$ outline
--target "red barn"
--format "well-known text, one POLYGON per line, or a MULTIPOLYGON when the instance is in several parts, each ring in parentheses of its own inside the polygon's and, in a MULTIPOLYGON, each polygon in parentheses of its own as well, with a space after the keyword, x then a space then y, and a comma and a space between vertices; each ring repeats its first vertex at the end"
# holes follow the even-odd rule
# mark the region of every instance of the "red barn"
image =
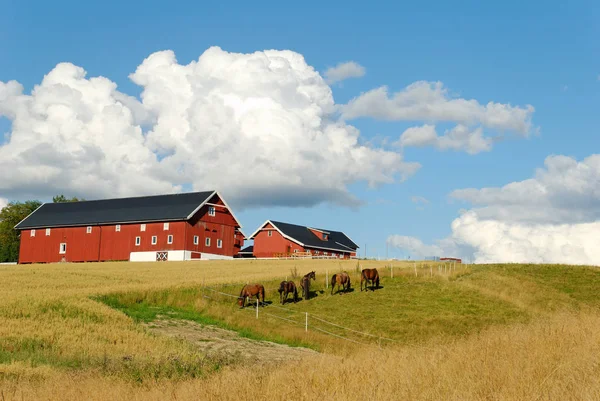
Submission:
POLYGON ((243 245, 244 239, 240 224, 227 204, 217 191, 98 200, 67 203, 46 203, 14 227, 21 232, 19 263, 83 262, 102 261, 148 261, 210 259, 229 259, 236 255, 243 245))
POLYGON ((253 252, 254 257, 280 257, 297 255, 323 257, 331 257, 347 259, 356 257, 358 245, 342 232, 315 228, 268 220, 255 231, 248 239, 254 239, 253 252))

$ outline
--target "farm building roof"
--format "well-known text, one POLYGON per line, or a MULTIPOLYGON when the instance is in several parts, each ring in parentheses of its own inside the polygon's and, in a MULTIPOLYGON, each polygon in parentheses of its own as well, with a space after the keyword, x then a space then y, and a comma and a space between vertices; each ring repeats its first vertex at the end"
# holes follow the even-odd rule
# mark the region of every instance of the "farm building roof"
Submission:
POLYGON ((311 248, 327 249, 331 250, 347 252, 355 251, 360 247, 350 239, 347 235, 342 232, 298 225, 270 220, 259 227, 257 231, 251 235, 250 240, 268 223, 270 223, 285 236, 294 241, 306 247, 311 248), (317 237, 310 229, 323 232, 328 234, 327 239, 323 240, 317 237))
POLYGON ((202 192, 150 196, 97 200, 62 203, 45 203, 14 227, 18 229, 25 229, 76 226, 88 226, 93 225, 161 221, 174 221, 187 220, 217 193, 216 191, 206 191, 202 192))
POLYGON ((253 246, 251 245, 245 248, 241 249, 238 253, 239 254, 253 254, 253 246))

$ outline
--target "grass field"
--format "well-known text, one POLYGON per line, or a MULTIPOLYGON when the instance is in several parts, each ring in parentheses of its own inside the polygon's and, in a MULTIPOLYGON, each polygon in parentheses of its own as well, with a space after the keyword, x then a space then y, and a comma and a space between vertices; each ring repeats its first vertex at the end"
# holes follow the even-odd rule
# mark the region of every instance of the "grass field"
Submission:
POLYGON ((361 261, 363 267, 379 267, 383 287, 374 292, 360 292, 356 261, 303 260, 299 261, 245 261, 67 264, 0 267, 0 399, 240 399, 240 394, 255 399, 539 399, 600 399, 600 269, 588 267, 528 265, 459 266, 454 270, 438 271, 438 265, 417 263, 416 276, 414 263, 394 262, 393 274, 385 262, 361 261), (165 316, 233 330, 248 338, 316 349, 321 353, 290 364, 261 364, 250 366, 203 354, 193 343, 149 332, 147 325, 165 316), (313 299, 280 308, 276 286, 296 269, 300 275, 314 269, 317 273, 313 299), (262 282, 267 289, 267 300, 274 303, 260 308, 258 321, 252 307, 240 311, 233 298, 219 295, 209 288, 236 296, 245 282, 262 282), (343 269, 351 273, 354 291, 340 296, 325 288, 325 272, 330 275, 343 269), (351 331, 318 321, 318 317, 356 331, 351 331), (309 313, 309 332, 304 329, 304 311, 309 313), (319 328, 352 341, 318 332, 319 328), (283 321, 268 314, 296 321, 283 321))

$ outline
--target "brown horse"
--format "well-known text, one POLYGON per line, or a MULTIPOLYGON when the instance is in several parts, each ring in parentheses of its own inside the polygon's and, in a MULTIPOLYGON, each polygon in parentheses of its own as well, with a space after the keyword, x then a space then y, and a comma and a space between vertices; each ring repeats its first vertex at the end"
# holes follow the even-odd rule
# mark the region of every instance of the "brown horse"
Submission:
POLYGON ((280 295, 280 303, 283 304, 287 301, 287 297, 289 293, 293 294, 293 301, 295 304, 298 300, 298 293, 297 288, 294 282, 292 281, 282 281, 278 290, 278 291, 280 295))
MULTIPOLYGON (((363 282, 365 282, 365 290, 368 290, 368 286, 369 282, 370 282, 375 285, 375 288, 379 288, 379 276, 378 272, 376 268, 372 268, 374 269, 363 269, 361 273, 361 292, 363 289, 363 282)), ((371 290, 374 291, 373 286, 371 286, 371 290)))
POLYGON ((316 280, 316 278, 315 271, 312 271, 303 276, 303 277, 300 282, 301 287, 303 291, 303 296, 305 300, 309 300, 309 295, 310 279, 316 280))
POLYGON ((242 289, 238 298, 238 305, 243 308, 246 304, 246 298, 251 298, 256 296, 258 300, 264 303, 265 290, 263 285, 259 284, 246 284, 242 289))
POLYGON ((331 294, 333 294, 333 291, 336 284, 338 285, 338 293, 340 288, 342 288, 343 292, 345 292, 351 288, 351 284, 350 277, 346 272, 343 272, 338 274, 334 274, 331 279, 331 294))

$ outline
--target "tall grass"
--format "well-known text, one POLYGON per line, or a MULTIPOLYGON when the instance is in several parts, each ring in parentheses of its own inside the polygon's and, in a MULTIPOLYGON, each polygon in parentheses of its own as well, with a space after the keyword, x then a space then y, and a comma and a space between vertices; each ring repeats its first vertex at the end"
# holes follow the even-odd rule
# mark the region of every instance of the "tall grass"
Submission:
POLYGON ((286 306, 299 312, 307 311, 354 328, 397 339, 398 344, 382 348, 341 343, 323 334, 295 332, 289 327, 258 319, 264 329, 256 329, 256 319, 246 320, 237 308, 226 301, 206 301, 196 296, 203 285, 216 285, 235 294, 241 281, 279 282, 296 266, 300 275, 317 270, 317 292, 325 285, 324 277, 343 269, 353 274, 353 287, 358 288, 356 261, 241 261, 169 263, 121 263, 8 266, 0 268, 0 399, 231 399, 236 398, 281 399, 436 399, 460 400, 481 399, 600 399, 600 305, 597 294, 600 272, 597 268, 561 266, 521 265, 479 266, 442 271, 437 263, 395 263, 392 270, 383 262, 361 262, 361 267, 378 267, 383 278, 381 291, 330 296, 328 290, 307 302, 286 306), (220 360, 207 358, 186 342, 147 333, 136 321, 152 319, 166 308, 184 314, 179 317, 230 327, 260 338, 275 337, 284 342, 296 341, 321 348, 323 354, 283 366, 225 366, 220 360), (121 303, 108 305, 95 300, 101 297, 121 303), (144 306, 135 313, 133 305, 144 306))

